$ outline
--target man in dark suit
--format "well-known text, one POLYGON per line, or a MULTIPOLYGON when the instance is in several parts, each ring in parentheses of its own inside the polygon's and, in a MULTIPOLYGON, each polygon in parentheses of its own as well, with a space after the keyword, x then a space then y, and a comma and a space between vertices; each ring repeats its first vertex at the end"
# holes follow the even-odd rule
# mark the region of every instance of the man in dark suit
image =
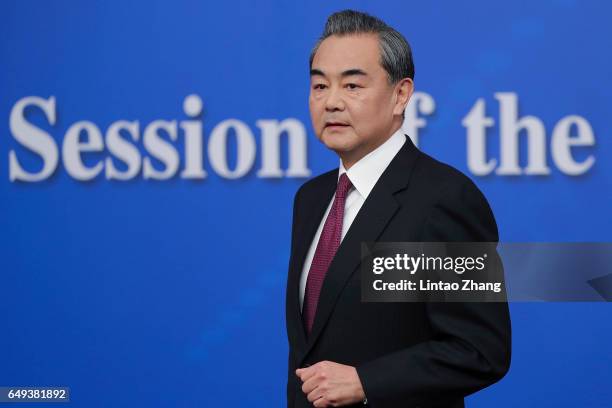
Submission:
POLYGON ((493 214, 484 196, 465 175, 419 151, 402 131, 403 113, 413 91, 414 67, 410 48, 403 36, 380 20, 366 14, 348 10, 330 15, 323 34, 310 57, 311 85, 309 102, 313 126, 318 138, 341 158, 339 167, 307 182, 295 193, 291 248, 286 301, 286 320, 289 344, 289 364, 287 388, 288 407, 367 406, 376 407, 464 407, 464 397, 499 380, 509 369, 511 349, 509 312, 506 302, 479 303, 475 302, 361 303, 360 246, 361 242, 425 242, 476 241, 497 242, 498 234, 493 214))

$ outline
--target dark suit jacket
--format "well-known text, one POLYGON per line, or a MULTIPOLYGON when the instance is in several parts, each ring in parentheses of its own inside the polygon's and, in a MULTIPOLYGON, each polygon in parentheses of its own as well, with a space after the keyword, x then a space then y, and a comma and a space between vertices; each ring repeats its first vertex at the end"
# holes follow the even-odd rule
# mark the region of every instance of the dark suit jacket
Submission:
POLYGON ((464 397, 499 380, 509 370, 511 351, 511 328, 507 303, 450 303, 434 302, 412 303, 361 303, 360 242, 426 242, 475 241, 498 242, 498 233, 493 214, 484 196, 469 178, 453 168, 438 161, 419 151, 407 136, 407 141, 382 175, 363 205, 343 240, 327 272, 321 292, 311 335, 307 339, 302 321, 299 302, 299 281, 306 254, 336 187, 338 168, 306 182, 296 193, 294 202, 291 251, 286 296, 286 320, 289 348, 287 395, 288 407, 312 407, 301 389, 301 383, 294 370, 325 360, 355 366, 371 407, 464 407, 464 397))

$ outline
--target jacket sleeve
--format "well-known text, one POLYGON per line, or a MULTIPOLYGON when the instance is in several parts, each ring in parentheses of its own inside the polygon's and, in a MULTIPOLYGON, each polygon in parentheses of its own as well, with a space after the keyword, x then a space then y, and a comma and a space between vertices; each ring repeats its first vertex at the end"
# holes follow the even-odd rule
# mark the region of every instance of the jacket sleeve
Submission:
MULTIPOLYGON (((508 304, 504 302, 427 302, 427 313, 433 333, 431 340, 378 358, 359 366, 357 370, 367 398, 371 406, 395 404, 416 405, 435 405, 465 397, 500 380, 509 369, 511 354, 511 329, 508 304)), ((498 242, 497 226, 491 210, 485 198, 472 181, 468 179, 462 184, 450 186, 432 209, 425 223, 421 242, 498 242)))

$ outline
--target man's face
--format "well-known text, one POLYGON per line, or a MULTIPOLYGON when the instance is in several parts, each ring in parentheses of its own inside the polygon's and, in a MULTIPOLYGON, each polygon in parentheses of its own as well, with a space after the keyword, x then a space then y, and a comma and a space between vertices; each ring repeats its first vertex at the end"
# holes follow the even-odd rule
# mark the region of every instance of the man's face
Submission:
POLYGON ((312 122, 317 137, 329 148, 337 152, 343 159, 348 158, 351 165, 385 141, 400 121, 403 107, 396 93, 396 87, 389 84, 387 73, 380 64, 380 53, 378 36, 374 34, 357 34, 359 35, 330 36, 321 43, 312 61, 309 104, 312 122))

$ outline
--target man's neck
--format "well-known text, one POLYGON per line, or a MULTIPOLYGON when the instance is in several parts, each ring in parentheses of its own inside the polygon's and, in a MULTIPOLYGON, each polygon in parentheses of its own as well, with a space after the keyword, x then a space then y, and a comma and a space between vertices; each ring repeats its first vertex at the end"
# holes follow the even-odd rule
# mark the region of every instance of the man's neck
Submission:
POLYGON ((392 131, 388 134, 386 138, 378 140, 374 144, 365 146, 362 150, 358 151, 351 152, 341 153, 339 155, 342 161, 343 167, 347 170, 355 164, 360 160, 371 152, 375 150, 391 138, 391 136, 397 132, 401 127, 401 122, 399 126, 395 126, 392 131))

